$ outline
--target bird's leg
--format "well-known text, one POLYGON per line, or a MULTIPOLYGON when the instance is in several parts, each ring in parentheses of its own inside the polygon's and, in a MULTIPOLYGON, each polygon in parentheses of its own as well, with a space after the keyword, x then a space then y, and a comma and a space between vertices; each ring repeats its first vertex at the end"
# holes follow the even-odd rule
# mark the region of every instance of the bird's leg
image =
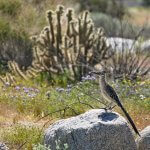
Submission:
POLYGON ((113 102, 109 103, 109 105, 107 107, 108 110, 112 110, 110 109, 112 106, 113 102))
MULTIPOLYGON (((113 102, 112 102, 108 104, 107 103, 106 107, 100 109, 104 109, 105 111, 109 110, 113 110, 111 109, 113 102)), ((113 108, 114 108, 114 107, 113 106, 113 108)))
POLYGON ((99 108, 101 109, 104 109, 105 111, 109 110, 107 108, 109 104, 104 101, 105 103, 104 102, 104 107, 99 108))
POLYGON ((109 110, 113 110, 114 109, 116 105, 112 105, 114 106, 110 106, 109 109, 109 110))
POLYGON ((112 102, 110 103, 104 108, 106 112, 108 110, 112 110, 116 105, 112 102))

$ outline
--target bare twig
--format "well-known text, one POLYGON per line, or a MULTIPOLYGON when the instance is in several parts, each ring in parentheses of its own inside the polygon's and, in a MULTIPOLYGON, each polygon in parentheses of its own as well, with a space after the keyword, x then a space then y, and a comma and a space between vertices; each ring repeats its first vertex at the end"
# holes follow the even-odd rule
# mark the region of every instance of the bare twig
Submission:
POLYGON ((104 105, 107 105, 105 103, 98 99, 92 96, 88 93, 87 92, 83 92, 83 90, 81 90, 81 89, 74 86, 74 88, 81 92, 82 92, 86 95, 90 97, 94 100, 95 100, 100 103, 104 105))
MULTIPOLYGON (((77 102, 75 102, 61 109, 57 110, 54 111, 49 113, 38 119, 35 123, 36 123, 42 119, 46 117, 55 113, 60 112, 67 109, 70 109, 72 105, 77 104, 77 102)), ((76 114, 77 114, 77 113, 76 112, 76 114)))

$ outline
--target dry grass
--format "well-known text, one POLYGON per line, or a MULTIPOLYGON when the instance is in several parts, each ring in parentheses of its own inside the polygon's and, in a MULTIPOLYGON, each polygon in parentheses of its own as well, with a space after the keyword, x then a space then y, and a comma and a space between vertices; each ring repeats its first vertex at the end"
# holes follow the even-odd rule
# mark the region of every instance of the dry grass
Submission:
POLYGON ((130 7, 129 12, 131 16, 129 19, 130 22, 136 25, 143 26, 145 24, 149 24, 150 26, 150 8, 146 8, 142 7, 138 8, 137 7, 135 8, 131 8, 130 7))
MULTIPOLYGON (((144 109, 143 110, 138 107, 140 106, 133 106, 130 104, 125 104, 125 107, 127 111, 135 123, 135 124, 137 127, 139 131, 143 130, 144 128, 150 125, 150 116, 149 118, 150 114, 150 111, 148 111, 144 109)), ((115 109, 115 110, 120 113, 124 116, 123 112, 118 108, 115 109)))
MULTIPOLYGON (((56 121, 55 119, 45 118, 38 121, 39 118, 37 117, 32 116, 34 115, 26 115, 18 112, 13 108, 5 104, 0 104, 0 134, 1 134, 6 131, 10 129, 10 128, 14 128, 16 125, 23 126, 33 126, 37 127, 41 129, 45 129, 43 128, 47 127, 55 121, 56 121)), ((1 140, 3 140, 1 136, 0 139, 1 140)))
MULTIPOLYGON (((45 0, 41 1, 35 0, 30 1, 24 0, 18 0, 21 4, 21 8, 17 14, 13 17, 10 15, 6 14, 2 14, 0 10, 0 17, 4 18, 6 20, 10 23, 12 28, 20 30, 24 30, 26 32, 30 35, 32 35, 39 34, 42 28, 47 24, 46 21, 45 17, 46 11, 50 9, 52 10, 56 9, 56 6, 59 5, 64 5, 68 7, 73 4, 70 2, 65 1, 67 0, 45 0)), ((9 0, 5 0, 7 1, 9 0)))

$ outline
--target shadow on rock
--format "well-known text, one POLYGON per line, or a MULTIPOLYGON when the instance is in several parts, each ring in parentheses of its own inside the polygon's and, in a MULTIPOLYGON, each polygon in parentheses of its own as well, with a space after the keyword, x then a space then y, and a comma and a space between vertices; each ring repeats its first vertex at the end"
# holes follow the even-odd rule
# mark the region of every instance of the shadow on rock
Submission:
POLYGON ((103 112, 105 113, 100 113, 102 114, 98 115, 99 120, 100 118, 101 120, 106 122, 114 120, 118 118, 119 116, 117 114, 110 112, 103 112))

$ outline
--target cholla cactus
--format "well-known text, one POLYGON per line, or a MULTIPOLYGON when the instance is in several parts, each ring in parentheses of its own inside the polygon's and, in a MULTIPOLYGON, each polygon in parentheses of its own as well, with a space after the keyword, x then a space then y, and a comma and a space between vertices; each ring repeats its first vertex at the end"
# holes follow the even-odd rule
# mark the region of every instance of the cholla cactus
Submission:
POLYGON ((73 79, 79 79, 83 76, 88 72, 90 67, 93 67, 98 64, 104 59, 111 57, 108 50, 109 48, 106 43, 106 38, 102 28, 96 29, 92 21, 89 16, 89 12, 85 12, 77 18, 74 17, 74 13, 73 9, 69 9, 65 11, 63 6, 58 6, 55 12, 51 10, 47 12, 48 26, 43 29, 39 36, 33 37, 34 43, 35 43, 34 50, 34 59, 33 64, 34 68, 39 69, 43 71, 48 71, 51 75, 52 73, 61 74, 65 72, 69 71, 73 79))

